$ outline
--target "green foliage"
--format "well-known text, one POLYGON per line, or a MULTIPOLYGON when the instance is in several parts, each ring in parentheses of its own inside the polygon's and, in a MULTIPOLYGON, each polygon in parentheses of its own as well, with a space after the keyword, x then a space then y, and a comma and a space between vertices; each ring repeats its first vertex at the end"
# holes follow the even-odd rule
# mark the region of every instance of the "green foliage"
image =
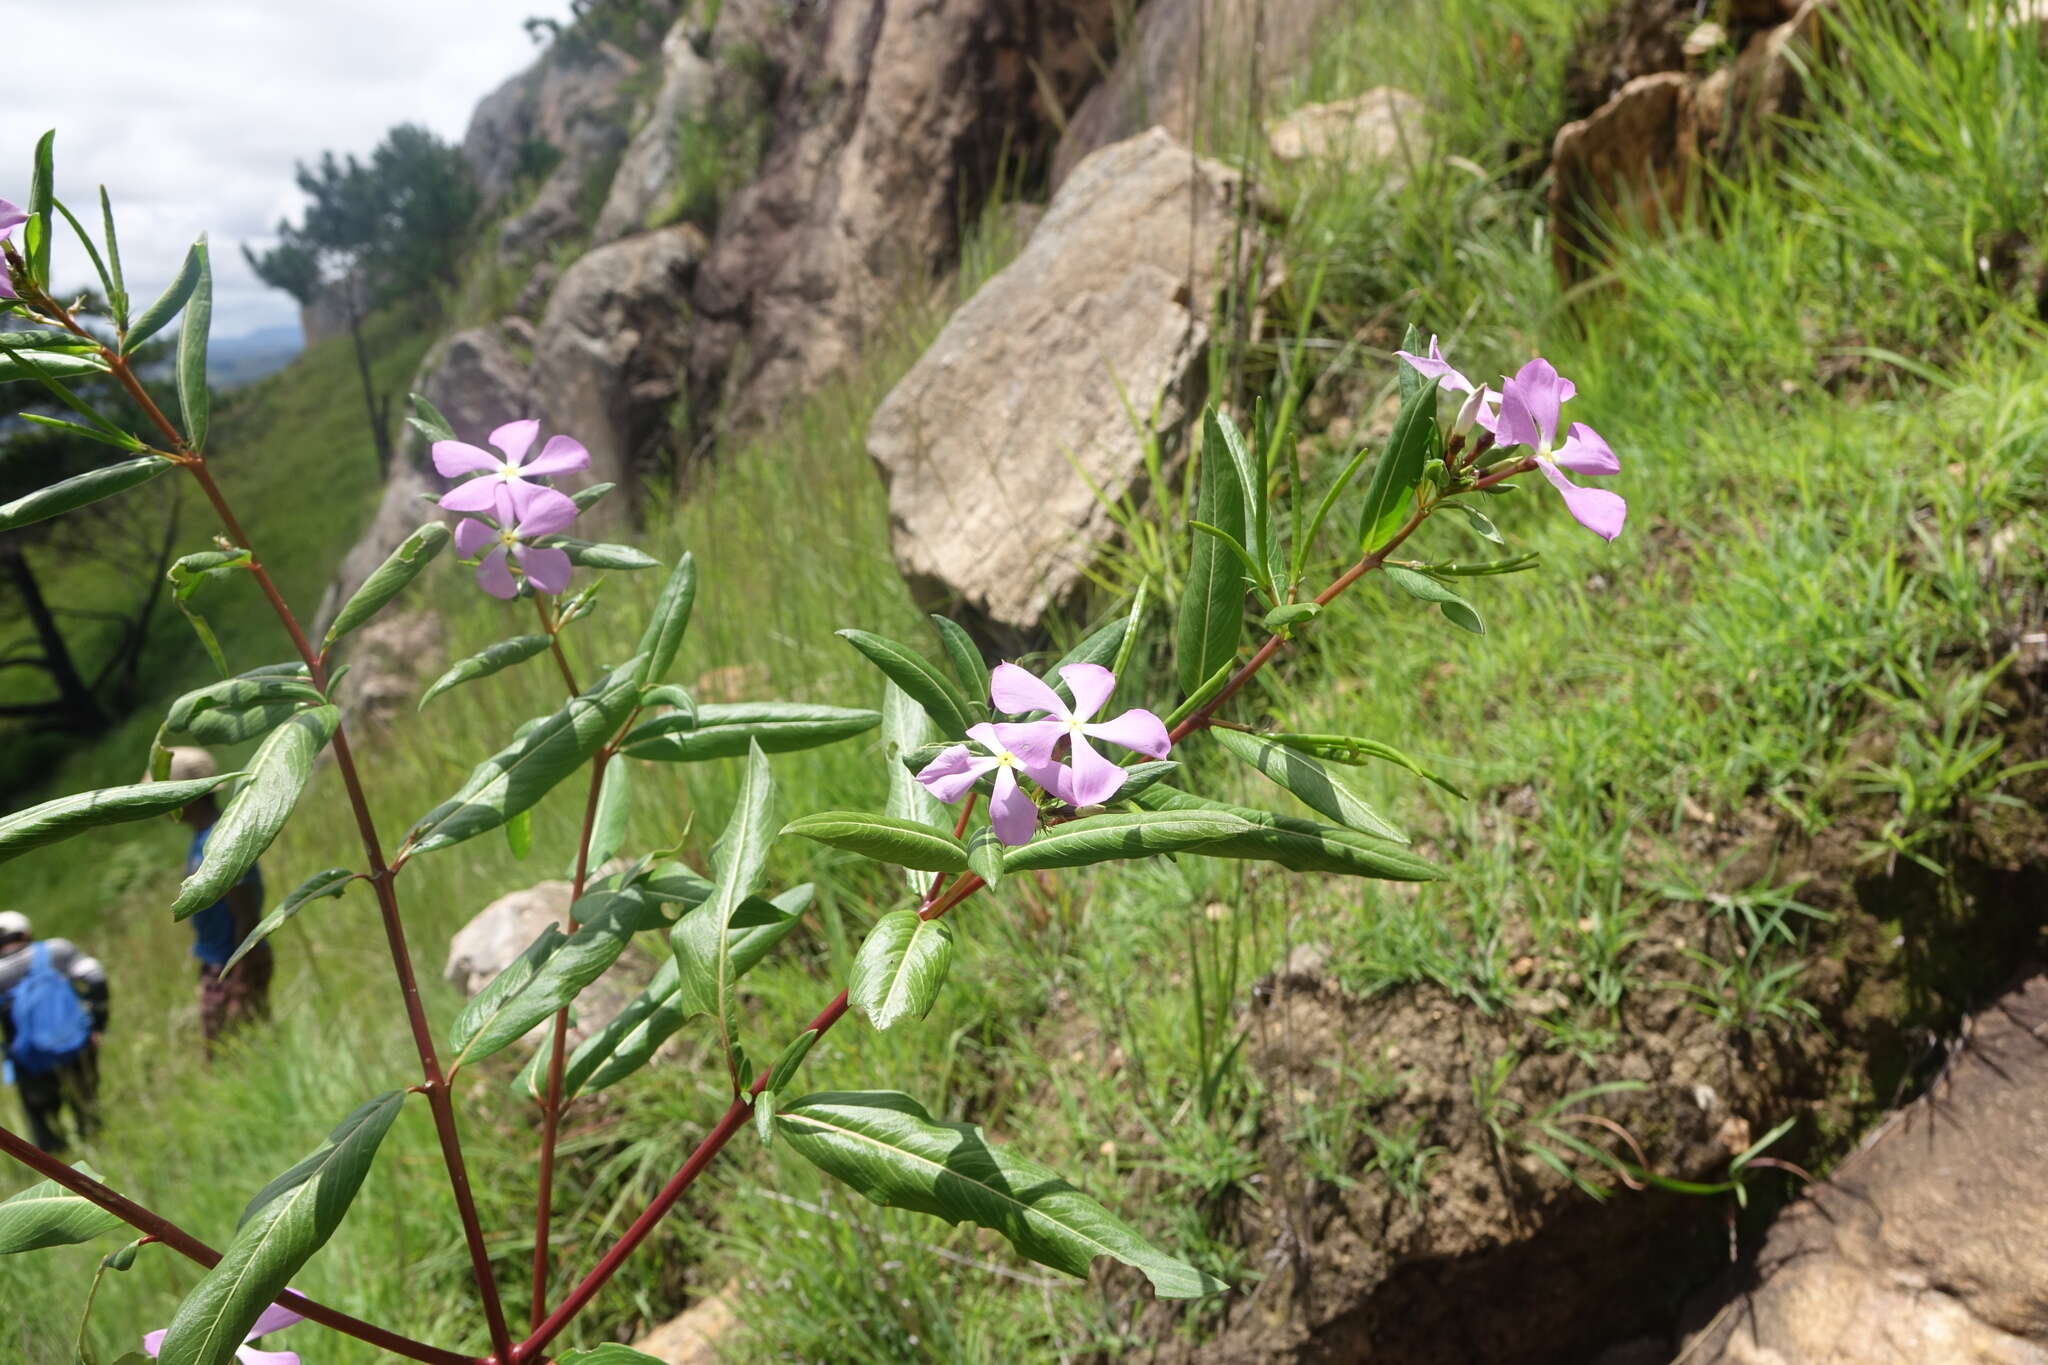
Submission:
POLYGON ((907 909, 890 912, 877 921, 854 961, 848 983, 849 999, 877 1030, 886 1030, 903 1021, 925 1018, 943 987, 953 956, 953 928, 947 921, 922 919, 917 911, 907 909))
POLYGON ((145 456, 83 473, 22 496, 0 506, 0 532, 10 531, 69 512, 153 480, 174 467, 173 462, 158 456, 145 456))
POLYGON ((331 648, 337 640, 364 624, 399 595, 432 561, 451 540, 451 533, 442 521, 434 520, 423 525, 410 534, 362 584, 337 613, 323 640, 323 649, 331 648))
MULTIPOLYGON (((0 1202, 0 1254, 20 1253, 92 1240, 122 1226, 121 1220, 52 1180, 44 1180, 0 1202)), ((89 1168, 79 1167, 82 1172, 97 1179, 89 1168)))
POLYGON ((323 705, 298 713, 267 736, 250 761, 247 781, 232 797, 209 833, 200 865, 185 879, 170 910, 173 919, 182 919, 216 902, 252 867, 288 819, 311 775, 314 759, 333 736, 340 719, 338 707, 323 705))
POLYGON ((783 827, 783 835, 796 835, 880 861, 925 872, 961 872, 967 869, 967 851, 963 845, 949 834, 919 822, 856 811, 826 811, 805 816, 783 827))

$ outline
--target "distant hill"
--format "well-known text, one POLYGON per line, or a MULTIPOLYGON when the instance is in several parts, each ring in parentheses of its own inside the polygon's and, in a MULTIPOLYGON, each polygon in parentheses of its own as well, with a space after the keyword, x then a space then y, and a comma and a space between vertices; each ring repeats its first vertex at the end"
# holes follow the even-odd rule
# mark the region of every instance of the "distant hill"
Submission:
POLYGON ((284 324, 260 329, 238 336, 212 339, 209 346, 209 376, 217 389, 232 389, 261 378, 282 368, 302 351, 303 343, 300 327, 284 324))

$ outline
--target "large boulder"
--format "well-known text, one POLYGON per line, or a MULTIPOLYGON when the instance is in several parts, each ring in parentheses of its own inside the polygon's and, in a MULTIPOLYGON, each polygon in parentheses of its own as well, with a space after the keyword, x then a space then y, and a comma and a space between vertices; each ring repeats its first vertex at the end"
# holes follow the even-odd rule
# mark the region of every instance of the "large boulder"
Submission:
POLYGON ((592 241, 600 245, 642 230, 667 195, 677 172, 676 152, 682 124, 702 109, 712 91, 715 69, 693 46, 693 21, 687 17, 673 25, 661 49, 661 83, 622 156, 593 231, 592 241))
POLYGON ((874 414, 867 447, 888 486, 895 559, 916 594, 931 607, 954 609, 1004 644, 1035 633, 1049 610, 1072 595, 1114 524, 1103 502, 1141 494, 1150 432, 1133 423, 1131 412, 1171 433, 1190 409, 1187 388, 1198 376, 1209 335, 1210 304, 1223 280, 1243 187, 1234 171, 1179 146, 1163 129, 1154 129, 1084 160, 1061 189, 1018 258, 968 300, 874 414))
POLYGON ((653 460, 668 432, 682 365, 691 281, 705 250, 704 236, 693 227, 682 225, 633 236, 595 249, 574 262, 554 288, 540 326, 535 355, 533 393, 547 427, 579 438, 591 452, 591 465, 583 480, 630 483, 653 460))
POLYGON ((1730 1296, 1681 1354, 1687 1365, 1930 1365, 1934 1362, 1976 1362, 1980 1365, 2048 1365, 2048 1203, 2040 1197, 2048 1176, 2048 975, 2037 975, 1974 1019, 1961 1055, 1929 1095, 1893 1119, 1880 1134, 1773 1225, 1749 1283, 1730 1296))
POLYGON ((694 407, 707 413, 722 405, 741 420, 761 414, 848 364, 906 288, 951 263, 961 230, 1002 177, 1044 164, 1060 112, 1079 99, 1112 35, 1120 0, 958 0, 833 0, 797 8, 783 19, 773 52, 781 73, 762 172, 727 204, 696 288, 690 371, 694 407))

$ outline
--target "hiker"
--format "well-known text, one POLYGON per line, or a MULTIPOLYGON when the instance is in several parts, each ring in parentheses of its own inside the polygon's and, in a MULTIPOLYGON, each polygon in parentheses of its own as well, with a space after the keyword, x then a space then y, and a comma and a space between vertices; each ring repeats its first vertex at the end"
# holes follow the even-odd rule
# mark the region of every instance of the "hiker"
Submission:
MULTIPOLYGON (((261 873, 254 863, 221 899, 189 916, 194 935, 193 955, 199 960, 201 1028, 209 1059, 217 1041, 243 1022, 270 1018, 269 992, 274 966, 273 952, 267 940, 250 951, 224 976, 223 968, 236 949, 260 921, 264 896, 261 873)), ((207 842, 221 812, 214 796, 208 793, 184 807, 178 818, 194 831, 185 868, 188 876, 199 868, 207 842)), ((176 746, 171 751, 170 781, 196 780, 216 776, 220 769, 207 749, 176 746)))
POLYGON ((30 920, 20 912, 0 911, 0 1033, 4 1033, 6 1060, 27 1117, 32 1142, 45 1152, 61 1152, 66 1144, 55 1123, 66 1106, 77 1138, 88 1139, 97 1128, 98 1047, 108 1021, 108 986, 103 966, 64 938, 34 941, 30 920))

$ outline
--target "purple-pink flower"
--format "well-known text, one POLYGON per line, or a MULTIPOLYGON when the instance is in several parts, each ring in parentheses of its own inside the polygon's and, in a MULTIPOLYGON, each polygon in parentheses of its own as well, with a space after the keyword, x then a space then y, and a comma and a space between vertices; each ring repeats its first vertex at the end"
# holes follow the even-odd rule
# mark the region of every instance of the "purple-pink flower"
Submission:
MULTIPOLYGON (((300 1355, 291 1351, 268 1351, 255 1349, 245 1343, 284 1329, 304 1320, 299 1314, 274 1303, 264 1310, 244 1339, 245 1344, 237 1348, 234 1356, 243 1365, 300 1365, 300 1355)), ((168 1329, 160 1329, 146 1334, 143 1339, 143 1350, 151 1359, 159 1356, 168 1329)))
POLYGON ((915 775, 938 800, 951 804, 965 796, 985 773, 996 773, 990 802, 991 822, 999 840, 1008 846, 1027 843, 1036 827, 1038 810, 1031 796, 1019 786, 1016 774, 1020 770, 1051 791, 1061 782, 1062 768, 1051 761, 1051 746, 1030 726, 982 723, 969 727, 967 734, 987 752, 978 756, 965 744, 947 748, 915 775))
POLYGON ((1574 520, 1610 542, 1623 530, 1627 508, 1623 497, 1603 489, 1581 487, 1566 477, 1564 471, 1597 476, 1620 473, 1619 461, 1604 439, 1584 423, 1573 423, 1560 442, 1558 438, 1562 404, 1575 396, 1575 386, 1542 357, 1532 359, 1503 384, 1500 414, 1495 434, 1500 446, 1526 445, 1544 477, 1558 490, 1574 520))
POLYGON ((488 439, 500 455, 454 439, 434 443, 432 453, 437 472, 450 479, 467 474, 478 475, 452 488, 439 502, 450 511, 493 514, 500 522, 512 522, 542 506, 567 504, 573 518, 574 506, 565 493, 532 480, 586 469, 591 456, 581 443, 564 435, 553 436, 535 457, 526 458, 540 430, 537 419, 509 422, 491 432, 488 439))
POLYGON ((515 565, 538 593, 559 594, 566 588, 574 568, 567 554, 559 548, 531 545, 533 539, 562 531, 574 521, 578 511, 570 498, 558 494, 547 500, 535 499, 525 512, 509 518, 501 508, 499 521, 476 516, 459 521, 453 537, 459 553, 467 558, 485 553, 477 573, 479 585, 494 596, 510 600, 518 591, 511 565, 515 565))
POLYGON ((1440 391, 1468 394, 1453 424, 1453 434, 1464 434, 1475 424, 1489 432, 1495 432, 1502 395, 1490 387, 1478 386, 1443 359, 1436 335, 1431 336, 1427 357, 1403 351, 1394 354, 1426 378, 1438 378, 1440 391))
POLYGON ((1071 708, 1043 681, 1015 664, 1003 663, 992 672, 991 699, 997 711, 1015 715, 1043 710, 1048 718, 1013 727, 1013 743, 1035 752, 1042 746, 1049 757, 1059 740, 1069 741, 1071 766, 1050 789, 1076 807, 1099 805, 1116 795, 1129 774, 1095 750, 1088 740, 1102 740, 1156 759, 1165 757, 1172 745, 1165 724, 1151 711, 1133 708, 1110 720, 1091 723, 1091 718, 1107 702, 1115 687, 1115 674, 1097 664, 1074 664, 1058 670, 1076 700, 1071 708))
MULTIPOLYGON (((0 198, 0 238, 5 238, 15 228, 28 220, 29 215, 10 201, 0 198)), ((11 299, 18 297, 7 270, 0 264, 0 298, 11 299)))

